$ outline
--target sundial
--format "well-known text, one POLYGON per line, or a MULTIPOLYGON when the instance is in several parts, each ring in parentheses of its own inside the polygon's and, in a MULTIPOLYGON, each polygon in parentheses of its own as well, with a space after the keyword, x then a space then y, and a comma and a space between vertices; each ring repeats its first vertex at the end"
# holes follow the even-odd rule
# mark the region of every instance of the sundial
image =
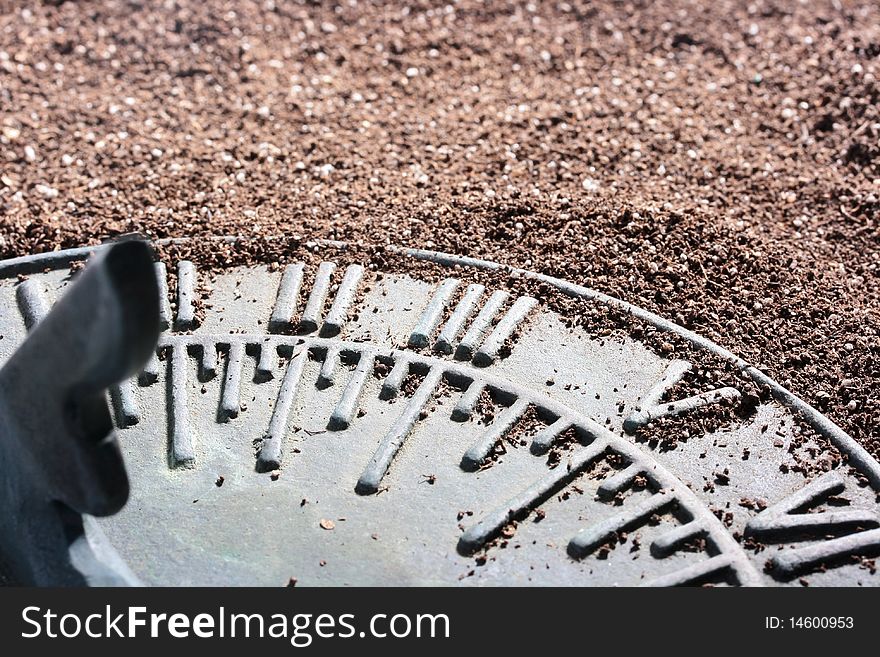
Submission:
MULTIPOLYGON (((880 552, 880 465, 848 435, 797 397, 715 344, 637 308, 572 283, 517 270, 512 274, 542 281, 583 304, 613 305, 727 360, 775 394, 750 416, 662 451, 633 438, 639 429, 660 418, 677 418, 739 397, 743 391, 727 385, 677 399, 669 393, 697 362, 658 353, 633 337, 596 335, 584 328, 571 328, 562 317, 532 296, 478 282, 477 272, 506 269, 491 263, 422 251, 399 249, 414 262, 432 262, 443 274, 428 281, 413 272, 380 272, 346 258, 340 245, 324 244, 321 258, 274 266, 237 267, 209 275, 189 260, 150 263, 158 292, 159 339, 140 370, 109 390, 108 397, 132 492, 118 513, 84 517, 82 538, 70 550, 91 553, 88 568, 80 557, 32 577, 49 584, 78 571, 85 582, 172 585, 380 585, 739 585, 878 585, 871 558, 880 552), (818 445, 795 431, 804 422, 845 457, 822 471, 806 473, 783 467, 794 450, 818 445)), ((0 359, 5 363, 66 291, 74 287, 76 264, 109 249, 105 245, 0 263, 0 359)), ((15 452, 6 451, 3 476, 16 468, 15 452)), ((0 543, 14 551, 18 537, 5 535, 0 543)), ((66 561, 63 550, 44 558, 66 561)))

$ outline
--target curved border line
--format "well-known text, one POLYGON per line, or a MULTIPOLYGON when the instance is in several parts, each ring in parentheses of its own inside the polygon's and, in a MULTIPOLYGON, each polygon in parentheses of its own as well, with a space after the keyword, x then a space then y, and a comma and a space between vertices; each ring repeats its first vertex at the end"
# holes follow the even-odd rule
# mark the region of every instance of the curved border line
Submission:
MULTIPOLYGON (((413 248, 390 245, 387 249, 416 259, 446 266, 460 265, 476 269, 505 272, 552 285, 568 296, 594 301, 617 308, 666 332, 675 333, 699 349, 705 349, 732 363, 759 385, 767 385, 778 402, 801 413, 813 429, 829 440, 847 457, 848 461, 866 476, 876 491, 880 491, 880 463, 839 426, 793 393, 741 358, 711 341, 677 324, 623 300, 556 277, 481 259, 413 248)), ((0 261, 0 275, 39 273, 47 267, 61 267, 74 261, 86 258, 104 246, 104 244, 50 252, 0 261)), ((348 245, 344 242, 319 239, 312 242, 343 249, 348 245)), ((153 241, 160 245, 186 242, 190 238, 168 238, 153 241)), ((231 242, 248 238, 219 236, 208 239, 231 242)))
POLYGON ((402 253, 417 259, 448 266, 457 264, 471 268, 506 272, 550 284, 569 296, 595 301, 620 309, 654 326, 662 331, 675 333, 698 348, 707 350, 729 361, 749 376, 755 383, 768 386, 777 401, 800 412, 815 431, 832 442, 847 458, 850 464, 862 471, 876 490, 880 490, 880 463, 839 426, 793 393, 741 358, 711 341, 673 322, 625 301, 559 278, 489 261, 468 257, 411 248, 391 246, 390 250, 402 253))

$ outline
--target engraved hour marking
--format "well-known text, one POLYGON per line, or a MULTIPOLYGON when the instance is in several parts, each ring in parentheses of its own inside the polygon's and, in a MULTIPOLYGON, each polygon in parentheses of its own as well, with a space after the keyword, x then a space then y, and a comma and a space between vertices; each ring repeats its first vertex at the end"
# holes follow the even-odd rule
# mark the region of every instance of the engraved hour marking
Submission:
POLYGON ((652 580, 644 585, 651 587, 670 587, 685 586, 702 582, 732 568, 734 564, 733 560, 729 555, 720 554, 669 574, 652 580))
POLYGON ((444 310, 459 283, 457 279, 449 278, 444 280, 434 294, 428 305, 422 314, 416 326, 410 335, 408 343, 410 347, 422 348, 428 345, 431 336, 439 324, 444 310))
POLYGON ((408 374, 410 364, 409 360, 401 356, 395 362, 390 372, 383 382, 381 393, 381 398, 387 400, 393 399, 398 394, 403 381, 408 374))
POLYGON ((549 425, 541 429, 533 438, 530 447, 530 451, 535 455, 540 455, 546 453, 552 444, 561 434, 572 426, 571 420, 564 417, 560 417, 549 425))
POLYGON ((380 484, 398 451, 412 430, 427 403, 428 403, 442 376, 442 372, 438 367, 434 367, 427 373, 402 413, 397 419, 383 439, 356 485, 356 493, 363 495, 377 492, 380 484))
POLYGON ((323 326, 321 334, 326 337, 332 337, 339 334, 346 320, 350 307, 354 300, 364 269, 361 265, 354 264, 347 267, 323 326))
POLYGON ((170 359, 171 381, 171 453, 173 465, 191 465, 195 458, 193 443, 190 427, 189 417, 187 383, 188 354, 186 345, 182 342, 176 342, 171 347, 170 359))
POLYGON ((277 399, 272 414, 268 430, 260 447, 257 466, 260 471, 267 471, 277 469, 281 465, 283 454, 283 440, 287 433, 290 413, 297 388, 301 379, 307 352, 303 350, 294 355, 288 363, 277 399))
POLYGON ((117 411, 117 425, 121 428, 125 428, 137 424, 140 420, 140 410, 138 406, 132 384, 130 380, 126 380, 111 389, 111 396, 113 400, 114 406, 117 411))
POLYGON ((517 399, 512 405, 503 410, 491 425, 485 430, 483 434, 467 451, 462 458, 460 466, 463 470, 472 471, 481 467, 498 441, 503 439, 528 408, 528 402, 523 399, 517 399))
POLYGON ((451 414, 451 419, 455 421, 463 422, 469 419, 472 415, 476 404, 480 396, 485 388, 484 384, 480 383, 475 379, 463 393, 451 414))
POLYGON ((245 352, 245 343, 240 341, 230 341, 227 358, 227 368, 221 400, 221 414, 224 419, 236 418, 240 411, 240 391, 241 377, 245 352))
POLYGON ((434 346, 436 351, 448 354, 453 353, 453 345, 467 320, 470 316, 484 291, 484 286, 477 284, 470 284, 463 297, 442 329, 434 346))
POLYGON ((266 380, 273 378, 277 359, 277 351, 273 343, 268 340, 264 340, 260 345, 260 349, 256 367, 256 373, 261 379, 266 380))
POLYGON ((477 523, 469 528, 460 538, 458 544, 459 552, 466 555, 476 551, 497 534, 514 519, 527 513, 577 477, 594 461, 603 454, 608 445, 606 440, 596 439, 593 443, 572 453, 565 467, 560 466, 505 504, 492 511, 477 523))
POLYGON ((651 546, 651 552, 654 556, 662 558, 670 555, 680 548, 684 544, 693 539, 704 536, 708 533, 705 527, 699 521, 693 520, 692 521, 682 524, 654 539, 651 546))
POLYGON ((317 384, 318 388, 325 388, 333 385, 340 360, 340 348, 337 346, 328 346, 326 352, 318 377, 317 384))
POLYGON ((569 542, 568 551, 572 557, 581 558, 586 556, 605 543, 617 532, 645 522, 650 517, 675 501, 674 495, 660 491, 639 502, 631 501, 623 506, 620 512, 612 516, 601 520, 579 531, 569 542))
POLYGON ((825 497, 842 492, 844 488, 844 482, 840 475, 835 472, 829 472, 775 505, 769 507, 751 519, 744 528, 746 533, 765 540, 784 540, 806 534, 818 538, 833 532, 840 532, 854 529, 877 527, 879 523, 876 515, 867 511, 855 510, 828 511, 821 513, 794 513, 794 512, 820 503, 825 497))
POLYGON ((494 318, 506 301, 509 295, 506 291, 498 290, 491 295, 486 304, 480 311, 456 349, 455 358, 459 360, 470 360, 473 356, 494 318))
POLYGON ((167 275, 167 270, 164 262, 156 262, 154 266, 157 280, 159 296, 159 324, 161 332, 171 327, 171 321, 172 315, 169 301, 167 275))
POLYGON ((16 291, 18 306, 26 327, 29 332, 37 323, 44 318, 49 311, 49 304, 46 294, 45 289, 41 283, 33 279, 27 279, 18 285, 16 291))
POLYGON ((638 463, 634 463, 614 474, 603 481, 598 488, 597 495, 604 499, 609 499, 614 497, 632 483, 637 476, 643 473, 644 467, 638 463))
POLYGON ((792 576, 830 561, 851 555, 880 553, 880 529, 872 529, 821 542, 805 547, 785 550, 778 553, 771 559, 774 574, 778 573, 785 576, 792 576))
POLYGON ((159 376, 159 368, 160 368, 157 350, 154 350, 151 354, 147 362, 144 366, 139 379, 141 385, 149 385, 157 381, 159 376))
POLYGON ((215 343, 209 340, 205 340, 199 343, 199 348, 201 360, 201 371, 203 376, 207 379, 211 379, 216 375, 218 362, 217 357, 217 349, 215 343))
POLYGON ((300 320, 299 327, 305 333, 316 331, 320 323, 321 314, 330 289, 332 275, 336 268, 336 264, 332 262, 322 262, 317 271, 315 281, 300 320))
POLYGON ((361 355, 356 367, 347 384, 340 399, 331 416, 328 425, 329 430, 342 430, 347 428, 354 419, 358 411, 358 403, 365 384, 374 364, 374 355, 366 350, 361 355))
POLYGON ((637 409, 626 418, 623 425, 625 431, 630 434, 634 434, 639 428, 658 418, 677 415, 692 410, 717 402, 723 399, 735 399, 741 396, 737 389, 730 387, 725 387, 709 391, 679 400, 661 403, 661 399, 666 391, 682 379, 686 372, 690 370, 692 364, 681 360, 676 360, 671 362, 661 379, 650 389, 640 401, 637 409))
POLYGON ((303 277, 303 262, 286 266, 279 286, 276 301, 268 326, 270 332, 277 333, 291 330, 293 326, 292 319, 295 311, 303 277))
POLYGON ((176 330, 188 330, 193 328, 195 320, 195 311, 194 302, 196 271, 195 265, 190 261, 183 260, 178 263, 177 296, 177 315, 175 325, 176 330))
POLYGON ((479 349, 474 357, 474 364, 482 367, 490 365, 496 360, 501 349, 519 325, 537 304, 537 300, 531 297, 525 296, 517 299, 505 315, 498 323, 479 349))

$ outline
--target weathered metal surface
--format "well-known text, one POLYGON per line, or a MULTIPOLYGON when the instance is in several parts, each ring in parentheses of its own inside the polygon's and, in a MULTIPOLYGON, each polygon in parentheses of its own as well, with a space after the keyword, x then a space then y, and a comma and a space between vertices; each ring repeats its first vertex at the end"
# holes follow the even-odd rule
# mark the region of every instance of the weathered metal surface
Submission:
MULTIPOLYGON (((133 495, 121 513, 95 522, 140 579, 149 584, 285 584, 291 576, 307 584, 403 585, 416 584, 662 585, 713 582, 746 585, 789 585, 803 576, 813 585, 876 585, 880 579, 856 556, 880 552, 877 493, 879 465, 832 423, 773 383, 779 402, 762 404, 752 419, 661 452, 631 439, 634 428, 663 414, 682 414, 741 392, 728 387, 676 401, 662 397, 690 364, 663 358, 631 338, 602 338, 566 328, 562 319, 529 297, 465 282, 460 269, 436 285, 405 275, 376 276, 357 265, 335 267, 330 247, 321 267, 294 264, 276 272, 257 266, 205 277, 190 263, 166 262, 156 268, 162 290, 167 270, 179 273, 174 315, 167 297, 159 306, 163 329, 155 356, 138 376, 112 394, 133 495), (849 463, 810 481, 796 471, 780 472, 793 447, 795 407, 849 456, 849 463), (765 509, 743 507, 742 499, 766 501, 765 509), (727 485, 705 486, 726 470, 727 485), (196 306, 206 308, 202 323, 194 324, 196 306)), ((762 374, 704 339, 623 303, 575 285, 542 277, 562 291, 591 303, 618 304, 731 360, 759 381, 762 374)), ((25 336, 26 314, 7 311, 0 322, 0 357, 6 359, 25 336)), ((66 286, 66 260, 55 255, 56 269, 29 277, 45 287, 50 303, 66 286)), ((14 310, 22 262, 0 268, 0 304, 14 310)), ((495 265, 413 250, 410 255, 448 265, 489 268, 495 265)))

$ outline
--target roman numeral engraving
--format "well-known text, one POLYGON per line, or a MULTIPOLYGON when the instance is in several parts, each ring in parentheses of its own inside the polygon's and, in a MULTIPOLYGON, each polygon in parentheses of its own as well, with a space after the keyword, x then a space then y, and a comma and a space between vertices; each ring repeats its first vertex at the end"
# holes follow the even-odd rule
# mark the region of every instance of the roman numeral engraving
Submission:
POLYGON ((538 303, 536 299, 529 297, 519 297, 479 348, 473 360, 474 364, 481 367, 491 365, 496 359, 505 343, 512 335, 518 326, 538 303))
POLYGON ((293 329, 292 319, 296 311, 297 303, 303 277, 304 263, 299 263, 286 266, 278 290, 276 302, 270 318, 268 328, 270 332, 275 333, 285 332, 293 329))
MULTIPOLYGON (((434 350, 448 355, 454 352, 457 360, 472 360, 478 367, 486 367, 495 362, 501 350, 532 309, 537 306, 537 300, 527 296, 518 298, 492 329, 492 323, 505 304, 509 296, 507 292, 501 291, 494 292, 480 311, 456 348, 455 341, 475 309, 485 290, 482 285, 472 284, 468 288, 443 326, 434 344, 434 350)), ((449 277, 440 284, 419 319, 409 338, 408 346, 416 348, 426 347, 440 324, 445 310, 451 301, 460 281, 449 277)))
POLYGON ((458 346, 455 353, 455 358, 459 360, 471 360, 482 341, 495 316, 502 308, 509 296, 507 292, 499 290, 492 293, 485 306, 481 309, 458 346))
POLYGON ((459 283, 457 279, 445 279, 435 293, 411 334, 408 342, 409 346, 419 348, 427 346, 431 335, 437 327, 442 317, 443 312, 459 283))
POLYGON ((808 514, 807 509, 818 507, 828 496, 843 493, 845 485, 841 476, 835 472, 829 472, 776 504, 764 510, 748 522, 745 529, 746 533, 762 540, 774 542, 801 541, 812 539, 821 539, 830 535, 852 532, 847 535, 829 539, 808 546, 784 550, 771 558, 772 574, 789 577, 823 564, 833 562, 847 556, 864 553, 880 552, 880 519, 873 513, 861 510, 839 510, 808 514))
POLYGON ((453 353, 453 346, 465 323, 472 313, 484 291, 484 286, 477 284, 468 285, 467 290, 441 331, 434 346, 435 351, 447 354, 453 353))
POLYGON ((870 512, 859 510, 850 510, 828 511, 821 513, 796 513, 817 505, 827 497, 844 491, 844 480, 835 472, 829 472, 775 505, 769 507, 750 520, 745 527, 746 533, 762 540, 781 541, 806 536, 820 537, 829 533, 878 526, 878 518, 870 512))
POLYGON ((332 262, 321 262, 315 276, 315 280, 298 321, 294 322, 304 277, 304 263, 298 263, 287 266, 282 276, 268 326, 270 333, 281 333, 290 332, 297 326, 300 333, 306 334, 316 332, 320 326, 320 336, 332 337, 339 334, 348 318, 349 311, 355 300, 358 288, 363 277, 364 269, 361 265, 354 264, 347 267, 326 317, 322 321, 322 313, 331 289, 333 275, 338 265, 332 262))
POLYGON ((660 512, 675 502, 674 496, 661 491, 637 502, 629 501, 621 508, 620 512, 596 522, 581 530, 572 538, 568 545, 568 553, 575 558, 583 558, 608 541, 617 532, 626 530, 637 525, 644 524, 651 516, 660 512))
POLYGON ((527 514, 577 477, 594 461, 601 458, 609 444, 605 440, 597 439, 587 446, 580 449, 571 455, 564 467, 559 466, 502 506, 489 513, 477 523, 466 530, 459 540, 458 547, 459 552, 466 555, 477 551, 512 521, 527 514))
POLYGON ((623 424, 624 430, 630 434, 634 434, 641 427, 658 418, 677 415, 717 402, 723 399, 737 399, 741 393, 733 387, 724 387, 675 401, 661 402, 664 393, 682 379, 686 372, 690 370, 692 364, 681 360, 675 360, 670 364, 659 382, 652 387, 640 401, 637 409, 626 418, 623 424))

